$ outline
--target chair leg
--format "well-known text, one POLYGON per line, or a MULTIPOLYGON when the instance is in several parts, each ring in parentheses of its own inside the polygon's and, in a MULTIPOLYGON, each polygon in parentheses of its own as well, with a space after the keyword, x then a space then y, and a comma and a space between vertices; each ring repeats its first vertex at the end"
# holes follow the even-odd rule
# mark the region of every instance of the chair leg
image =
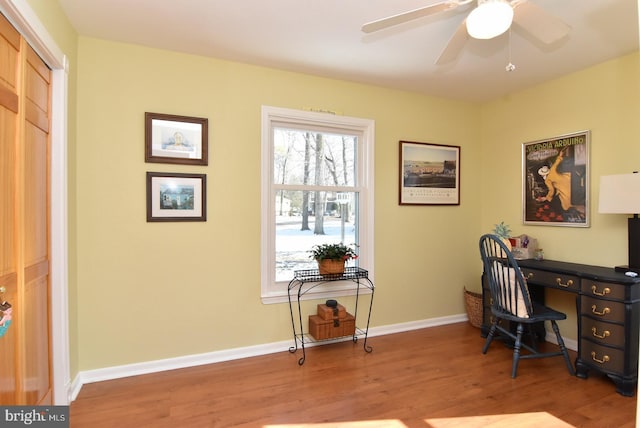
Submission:
POLYGON ((518 323, 516 331, 516 339, 514 347, 513 357, 512 372, 511 377, 515 379, 518 366, 520 355, 520 351, 522 344, 522 337, 524 329, 522 323, 518 323))
POLYGON ((569 372, 574 377, 575 372, 572 364, 566 347, 562 338, 558 327, 556 321, 551 320, 551 325, 557 339, 558 345, 562 353, 569 372))
POLYGON ((497 325, 500 319, 496 318, 492 324, 484 345, 482 351, 483 354, 486 354, 491 343, 495 335, 497 329, 497 325))

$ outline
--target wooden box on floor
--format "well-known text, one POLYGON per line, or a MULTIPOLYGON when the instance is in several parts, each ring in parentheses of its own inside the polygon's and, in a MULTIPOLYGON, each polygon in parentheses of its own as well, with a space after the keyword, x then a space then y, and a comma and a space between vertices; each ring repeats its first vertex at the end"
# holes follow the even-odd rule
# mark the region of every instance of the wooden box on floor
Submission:
POLYGON ((319 315, 313 315, 309 316, 309 332, 312 337, 318 340, 329 339, 352 335, 355 335, 355 318, 350 314, 348 312, 344 318, 324 320, 319 315))

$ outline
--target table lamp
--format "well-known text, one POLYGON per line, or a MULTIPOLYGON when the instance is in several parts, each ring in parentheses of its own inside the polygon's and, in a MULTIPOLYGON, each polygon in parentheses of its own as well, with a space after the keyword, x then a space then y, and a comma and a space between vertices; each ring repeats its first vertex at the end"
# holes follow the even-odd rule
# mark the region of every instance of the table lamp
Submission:
POLYGON ((628 265, 624 266, 616 266, 614 270, 623 272, 630 271, 640 273, 640 219, 638 215, 640 212, 640 175, 636 171, 631 174, 625 174, 601 176, 600 181, 599 208, 599 213, 624 214, 633 214, 633 217, 628 218, 628 265))

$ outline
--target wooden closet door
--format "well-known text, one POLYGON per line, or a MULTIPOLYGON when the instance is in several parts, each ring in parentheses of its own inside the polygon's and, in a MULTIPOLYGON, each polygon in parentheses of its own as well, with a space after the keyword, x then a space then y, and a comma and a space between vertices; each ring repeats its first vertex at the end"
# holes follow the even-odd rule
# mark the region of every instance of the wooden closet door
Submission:
POLYGON ((19 104, 18 74, 20 55, 20 35, 0 14, 0 86, 0 300, 12 303, 13 317, 12 324, 0 340, 0 405, 16 404, 18 384, 17 345, 17 330, 15 320, 19 315, 19 309, 16 305, 18 289, 17 235, 16 231, 17 183, 16 179, 17 163, 18 108, 19 104))
POLYGON ((10 24, 0 14, 0 293, 0 300, 12 303, 12 324, 0 341, 0 405, 18 404, 23 405, 52 404, 52 395, 50 339, 49 228, 50 152, 49 148, 50 98, 50 71, 10 24))
POLYGON ((50 179, 49 126, 50 71, 36 53, 23 40, 23 50, 25 54, 24 69, 24 134, 22 140, 23 167, 22 204, 22 224, 23 284, 22 303, 23 339, 21 346, 23 369, 22 389, 29 404, 52 404, 50 363, 49 252, 50 245, 49 238, 49 197, 50 179))

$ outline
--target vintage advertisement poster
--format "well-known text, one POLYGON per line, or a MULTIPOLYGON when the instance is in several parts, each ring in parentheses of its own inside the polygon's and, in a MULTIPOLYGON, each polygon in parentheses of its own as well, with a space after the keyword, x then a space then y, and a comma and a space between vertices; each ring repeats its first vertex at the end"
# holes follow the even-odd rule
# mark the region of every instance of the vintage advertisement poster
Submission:
POLYGON ((588 130, 523 144, 523 219, 525 224, 585 227, 589 226, 588 198, 589 192, 589 144, 590 134, 588 130))

